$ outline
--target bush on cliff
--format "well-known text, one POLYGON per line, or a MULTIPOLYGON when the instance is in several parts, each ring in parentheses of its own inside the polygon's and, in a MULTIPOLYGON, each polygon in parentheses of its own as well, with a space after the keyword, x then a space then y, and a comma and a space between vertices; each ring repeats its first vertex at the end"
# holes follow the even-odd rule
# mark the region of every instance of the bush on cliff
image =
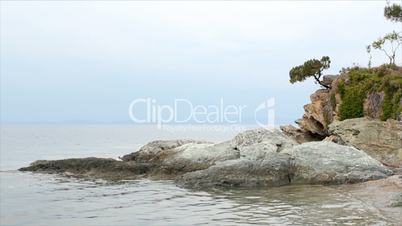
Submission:
POLYGON ((339 93, 342 101, 339 110, 340 120, 362 117, 364 116, 364 110, 363 105, 368 93, 378 92, 376 93, 384 92, 384 99, 381 105, 381 119, 386 120, 390 118, 397 118, 402 109, 400 101, 402 96, 402 68, 400 67, 389 65, 384 65, 379 67, 369 69, 356 67, 348 69, 346 71, 338 82, 337 93, 339 93))

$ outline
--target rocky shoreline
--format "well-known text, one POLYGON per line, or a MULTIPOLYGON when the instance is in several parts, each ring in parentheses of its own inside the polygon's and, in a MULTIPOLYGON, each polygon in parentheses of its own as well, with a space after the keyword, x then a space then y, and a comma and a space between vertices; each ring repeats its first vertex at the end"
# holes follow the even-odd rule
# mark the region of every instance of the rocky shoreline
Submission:
POLYGON ((219 143, 213 143, 205 141, 187 140, 154 141, 145 145, 136 152, 123 156, 121 160, 97 158, 67 159, 61 160, 39 160, 19 170, 49 173, 59 173, 64 175, 112 180, 138 179, 143 178, 175 180, 179 184, 190 187, 209 187, 213 186, 234 187, 249 187, 262 186, 267 187, 297 184, 335 184, 354 183, 385 178, 394 174, 400 166, 389 168, 362 150, 355 148, 352 144, 360 144, 353 141, 351 145, 343 145, 328 141, 319 141, 307 142, 300 144, 279 130, 268 130, 260 128, 243 132, 237 135, 231 140, 219 143))
POLYGON ((398 222, 400 218, 400 213, 399 209, 402 205, 402 163, 401 159, 402 141, 402 123, 394 120, 385 122, 363 118, 359 118, 332 123, 329 128, 332 134, 320 141, 306 139, 300 129, 286 126, 287 130, 268 130, 263 128, 250 130, 240 133, 230 140, 218 143, 195 140, 159 140, 150 142, 142 147, 137 151, 115 159, 94 157, 56 160, 39 160, 34 162, 29 166, 18 170, 23 171, 57 174, 70 177, 116 181, 144 179, 163 180, 173 180, 176 184, 187 188, 206 189, 217 187, 245 188, 262 187, 268 188, 289 185, 341 185, 353 195, 375 207, 385 216, 398 222))

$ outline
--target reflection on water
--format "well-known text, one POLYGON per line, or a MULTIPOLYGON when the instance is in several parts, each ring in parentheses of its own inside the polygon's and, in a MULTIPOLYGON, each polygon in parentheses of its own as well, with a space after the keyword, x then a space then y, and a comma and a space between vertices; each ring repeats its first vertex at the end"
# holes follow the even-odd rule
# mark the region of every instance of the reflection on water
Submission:
POLYGON ((308 186, 289 186, 265 189, 232 189, 190 190, 177 187, 174 183, 167 181, 152 181, 146 180, 117 183, 108 183, 104 181, 87 181, 50 175, 23 173, 13 171, 1 172, 1 179, 8 183, 1 183, 1 225, 141 225, 145 224, 162 225, 215 224, 223 225, 244 224, 299 225, 328 225, 335 224, 360 225, 364 224, 377 225, 386 225, 387 221, 383 216, 369 206, 356 199, 340 187, 308 186))

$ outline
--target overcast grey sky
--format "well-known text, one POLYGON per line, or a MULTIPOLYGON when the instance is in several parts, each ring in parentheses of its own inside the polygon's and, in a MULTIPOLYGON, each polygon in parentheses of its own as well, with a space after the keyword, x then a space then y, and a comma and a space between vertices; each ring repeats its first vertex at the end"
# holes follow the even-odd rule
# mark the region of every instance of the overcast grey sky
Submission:
MULTIPOLYGON (((183 1, 173 2, 153 1, 149 2, 131 1, 54 1, 1 1, 1 51, 1 122, 120 122, 129 121, 127 110, 132 99, 144 97, 155 98, 158 103, 170 103, 176 98, 185 98, 197 104, 218 104, 221 97, 229 104, 255 106, 268 98, 275 97, 277 123, 290 123, 303 114, 303 105, 309 101, 309 96, 318 86, 311 81, 289 85, 288 72, 290 68, 310 58, 328 55, 332 58, 331 69, 326 73, 336 73, 342 68, 354 64, 367 65, 368 58, 364 47, 382 35, 393 30, 401 31, 400 25, 387 21, 383 17, 384 1, 313 1, 307 2, 285 1, 260 1, 246 2, 234 1, 212 2, 183 1)), ((374 53, 374 64, 387 62, 381 53, 374 53)))

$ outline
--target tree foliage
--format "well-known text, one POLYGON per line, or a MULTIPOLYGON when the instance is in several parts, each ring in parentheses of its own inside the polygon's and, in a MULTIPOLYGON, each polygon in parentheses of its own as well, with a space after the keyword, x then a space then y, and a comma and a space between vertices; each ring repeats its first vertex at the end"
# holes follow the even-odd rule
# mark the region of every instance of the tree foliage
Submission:
POLYGON ((303 64, 292 68, 289 73, 290 78, 290 82, 292 83, 304 81, 306 78, 310 77, 314 77, 317 83, 326 88, 331 88, 327 85, 323 84, 321 80, 320 80, 322 76, 322 71, 329 68, 331 62, 329 57, 328 56, 324 56, 320 59, 322 60, 315 59, 311 59, 303 63, 303 64))
POLYGON ((387 5, 384 9, 384 15, 387 19, 392 21, 395 22, 402 22, 402 9, 401 5, 395 4, 391 4, 393 5, 387 5))
POLYGON ((386 34, 384 37, 380 38, 372 43, 371 46, 375 49, 382 50, 389 59, 389 63, 391 64, 395 64, 395 61, 396 53, 399 47, 402 43, 402 36, 398 33, 394 31, 393 32, 386 34), (388 43, 389 47, 387 48, 386 44, 387 45, 388 43))
MULTIPOLYGON (((395 65, 395 60, 398 49, 402 43, 402 38, 401 34, 394 31, 389 33, 375 41, 371 45, 367 46, 366 50, 369 54, 369 68, 371 65, 371 58, 372 60, 371 52, 371 48, 375 49, 380 50, 389 58, 389 64, 395 65)), ((392 4, 392 6, 388 0, 387 2, 387 6, 384 7, 384 17, 389 20, 395 22, 402 22, 402 9, 401 5, 397 4, 392 4)))

